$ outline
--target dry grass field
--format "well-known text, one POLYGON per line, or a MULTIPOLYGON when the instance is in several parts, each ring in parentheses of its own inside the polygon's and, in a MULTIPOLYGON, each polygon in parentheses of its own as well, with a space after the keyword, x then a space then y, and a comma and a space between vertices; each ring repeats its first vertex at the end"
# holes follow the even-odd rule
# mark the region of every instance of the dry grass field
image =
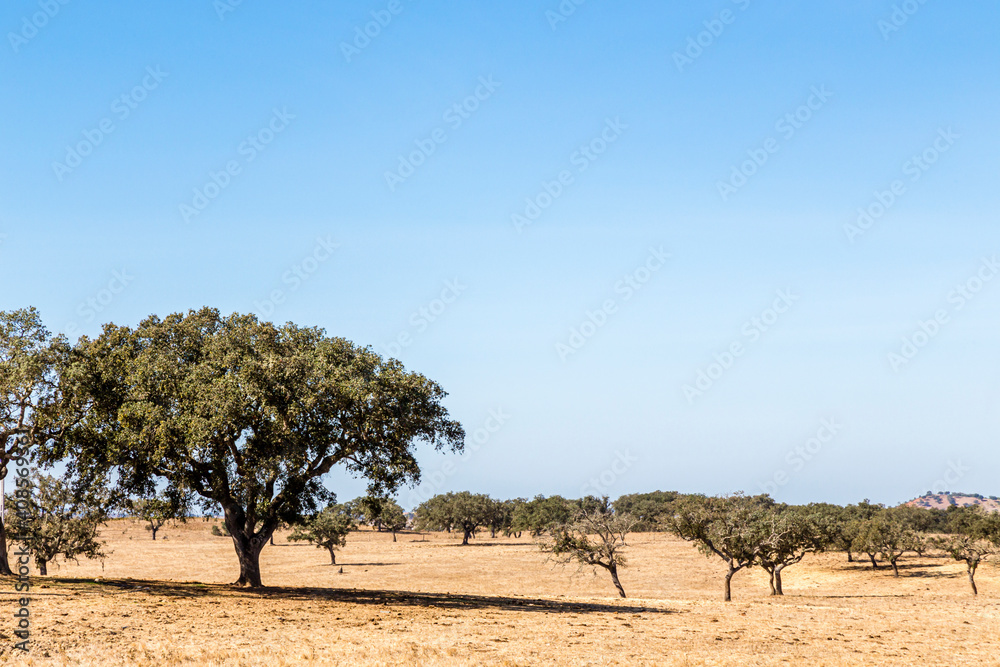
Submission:
POLYGON ((387 533, 353 533, 333 568, 325 552, 303 543, 286 543, 283 533, 261 556, 266 592, 239 591, 225 585, 236 578, 235 556, 229 539, 210 535, 210 525, 200 520, 161 529, 163 538, 153 542, 138 523, 116 520, 105 532, 112 555, 104 562, 61 563, 45 578, 33 577, 31 653, 12 651, 16 597, 11 580, 1 581, 0 660, 3 664, 66 665, 550 665, 1000 665, 1000 569, 985 564, 978 577, 981 596, 972 598, 961 566, 943 558, 907 558, 900 577, 847 562, 842 554, 816 555, 785 571, 785 598, 771 598, 761 570, 739 572, 734 579, 734 603, 721 603, 721 564, 704 558, 690 545, 656 533, 631 536, 630 564, 621 577, 630 599, 619 600, 607 575, 549 564, 529 539, 488 539, 488 534, 463 548, 454 536, 401 534, 395 544, 387 533))

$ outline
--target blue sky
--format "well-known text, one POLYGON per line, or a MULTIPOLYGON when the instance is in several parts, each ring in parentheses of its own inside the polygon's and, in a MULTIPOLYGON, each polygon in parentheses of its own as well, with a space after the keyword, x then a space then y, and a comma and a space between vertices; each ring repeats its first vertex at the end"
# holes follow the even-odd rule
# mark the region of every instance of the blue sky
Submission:
MULTIPOLYGON (((770 490, 780 501, 901 502, 933 488, 995 494, 1000 426, 997 332, 1000 280, 991 281, 1000 242, 998 226, 1000 8, 995 3, 718 1, 691 3, 424 3, 408 0, 340 4, 191 0, 108 7, 65 0, 10 1, 0 11, 0 93, 5 101, 0 145, 0 310, 35 305, 53 331, 94 335, 107 320, 124 324, 205 305, 313 326, 390 354, 445 386, 448 407, 470 433, 468 454, 457 459, 421 449, 425 486, 400 494, 405 506, 432 492, 469 489, 503 497, 676 489, 712 493, 770 490)), ((329 483, 344 499, 359 494, 364 484, 337 473, 329 483)))

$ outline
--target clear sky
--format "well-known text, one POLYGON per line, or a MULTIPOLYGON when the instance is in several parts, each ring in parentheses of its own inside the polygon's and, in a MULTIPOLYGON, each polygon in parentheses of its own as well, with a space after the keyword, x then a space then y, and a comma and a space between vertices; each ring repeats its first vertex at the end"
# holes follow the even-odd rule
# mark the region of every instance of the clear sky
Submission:
MULTIPOLYGON (((503 497, 674 489, 712 493, 770 490, 779 501, 904 501, 931 489, 998 494, 1000 409, 998 278, 1000 174, 1000 7, 994 2, 720 0, 680 3, 579 0, 498 3, 377 0, 348 3, 180 0, 133 3, 8 0, 0 10, 0 96, 0 310, 35 305, 52 331, 93 335, 105 321, 123 324, 205 305, 323 328, 398 359, 444 385, 450 411, 469 431, 469 453, 461 458, 420 450, 426 486, 400 494, 405 507, 431 492, 467 489, 503 497)), ((328 481, 343 499, 362 492, 364 484, 337 473, 328 481)))

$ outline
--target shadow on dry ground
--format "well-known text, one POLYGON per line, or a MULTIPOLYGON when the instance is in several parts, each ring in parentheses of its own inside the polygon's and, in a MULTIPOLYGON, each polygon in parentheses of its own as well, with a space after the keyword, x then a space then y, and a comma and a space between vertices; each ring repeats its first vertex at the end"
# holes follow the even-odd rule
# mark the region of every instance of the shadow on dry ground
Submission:
POLYGON ((678 612, 657 607, 634 604, 624 601, 618 604, 608 604, 511 597, 401 591, 295 587, 266 587, 254 590, 221 584, 125 579, 52 578, 45 582, 50 586, 64 586, 96 592, 102 589, 110 594, 120 591, 132 591, 170 597, 209 598, 215 597, 226 598, 240 597, 335 601, 351 604, 405 606, 463 610, 488 609, 524 612, 559 613, 646 613, 669 614, 678 612))

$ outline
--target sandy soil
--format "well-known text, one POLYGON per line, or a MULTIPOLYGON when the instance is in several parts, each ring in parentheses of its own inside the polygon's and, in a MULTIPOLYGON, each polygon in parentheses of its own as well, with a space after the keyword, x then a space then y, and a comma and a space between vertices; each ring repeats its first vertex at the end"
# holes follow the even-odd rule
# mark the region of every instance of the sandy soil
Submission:
POLYGON ((784 598, 771 598, 761 570, 739 572, 734 579, 734 603, 721 602, 721 566, 687 544, 660 534, 634 534, 622 581, 630 598, 619 600, 607 575, 549 563, 528 538, 480 538, 466 548, 448 534, 401 534, 395 544, 389 534, 354 533, 333 567, 326 552, 302 543, 286 543, 283 533, 261 556, 266 591, 251 592, 227 586, 238 574, 230 539, 211 535, 209 522, 197 521, 163 528, 157 541, 132 521, 116 521, 104 532, 112 554, 105 562, 63 563, 49 569, 50 577, 32 577, 30 654, 13 650, 17 597, 13 580, 0 581, 0 663, 59 665, 607 665, 1000 665, 1000 569, 988 563, 979 570, 980 597, 971 596, 961 565, 943 557, 907 558, 897 579, 886 569, 875 572, 861 563, 847 563, 844 554, 820 554, 786 570, 784 598))

